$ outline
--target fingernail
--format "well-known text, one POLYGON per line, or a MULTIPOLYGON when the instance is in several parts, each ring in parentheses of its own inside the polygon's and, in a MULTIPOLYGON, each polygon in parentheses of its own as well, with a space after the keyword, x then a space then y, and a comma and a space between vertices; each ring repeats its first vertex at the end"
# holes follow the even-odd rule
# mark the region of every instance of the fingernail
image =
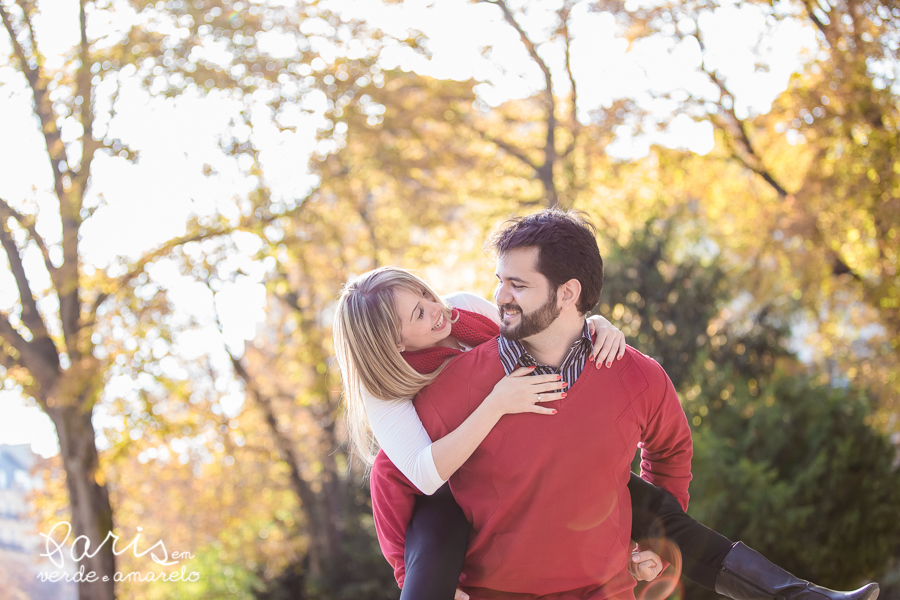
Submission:
POLYGON ((609 361, 608 363, 607 361, 607 367, 610 367, 612 362, 613 361, 609 361))
POLYGON ((561 398, 564 398, 568 395, 564 392, 562 393, 561 394, 561 398))
POLYGON ((561 375, 557 375, 557 380, 561 380, 561 375))
POLYGON ((553 409, 555 410, 552 410, 552 414, 557 414, 557 410, 553 409))

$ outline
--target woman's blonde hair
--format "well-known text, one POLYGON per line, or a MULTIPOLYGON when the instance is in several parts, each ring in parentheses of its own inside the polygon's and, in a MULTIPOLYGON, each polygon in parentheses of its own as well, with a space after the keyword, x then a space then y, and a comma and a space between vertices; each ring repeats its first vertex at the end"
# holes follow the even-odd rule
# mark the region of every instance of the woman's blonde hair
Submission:
POLYGON ((419 373, 405 361, 398 347, 401 342, 401 327, 394 303, 394 289, 403 288, 421 296, 426 291, 438 302, 442 304, 446 319, 451 319, 451 308, 422 279, 403 269, 392 267, 382 267, 360 275, 343 286, 337 305, 333 329, 335 353, 342 373, 343 396, 346 402, 346 418, 352 454, 356 454, 369 466, 374 460, 378 447, 369 426, 362 389, 382 401, 393 401, 412 397, 437 377, 443 367, 430 374, 419 373))

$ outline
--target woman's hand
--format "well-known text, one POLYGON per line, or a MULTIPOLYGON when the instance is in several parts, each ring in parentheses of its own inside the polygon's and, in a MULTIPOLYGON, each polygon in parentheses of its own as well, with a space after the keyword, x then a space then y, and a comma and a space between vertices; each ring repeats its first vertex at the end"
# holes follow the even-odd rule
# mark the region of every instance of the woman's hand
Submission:
POLYGON ((520 367, 499 381, 494 387, 492 393, 484 400, 501 415, 531 412, 542 414, 556 414, 556 410, 537 405, 536 402, 548 402, 558 400, 566 396, 565 389, 569 384, 560 381, 561 375, 530 375, 535 367, 520 367))
POLYGON ((605 360, 607 367, 611 366, 614 357, 620 360, 624 355, 626 346, 624 333, 602 316, 594 315, 587 319, 592 334, 597 333, 592 350, 591 362, 595 362, 598 370, 605 360))
POLYGON ((636 552, 636 551, 631 554, 631 559, 628 565, 629 572, 639 581, 653 581, 662 571, 662 561, 658 554, 651 551, 636 552))

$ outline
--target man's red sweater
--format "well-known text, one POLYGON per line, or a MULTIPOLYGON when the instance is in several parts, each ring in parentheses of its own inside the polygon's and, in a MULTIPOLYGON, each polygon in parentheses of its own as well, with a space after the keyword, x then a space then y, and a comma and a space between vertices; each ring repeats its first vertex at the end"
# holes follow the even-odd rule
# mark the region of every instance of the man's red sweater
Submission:
MULTIPOLYGON (((503 416, 472 456, 450 479, 451 490, 472 526, 460 584, 473 600, 502 597, 512 599, 633 599, 634 580, 626 569, 630 554, 631 504, 627 485, 636 445, 642 448, 642 478, 669 490, 687 509, 692 443, 685 416, 669 378, 655 361, 629 347, 621 360, 599 370, 588 364, 563 400, 543 404, 559 411, 554 417, 528 413, 503 416)), ((495 338, 452 360, 439 377, 413 400, 428 434, 436 441, 458 427, 480 404, 504 375, 495 338)), ((405 535, 418 491, 381 452, 372 469, 371 486, 375 522, 382 549, 402 587, 405 535)))

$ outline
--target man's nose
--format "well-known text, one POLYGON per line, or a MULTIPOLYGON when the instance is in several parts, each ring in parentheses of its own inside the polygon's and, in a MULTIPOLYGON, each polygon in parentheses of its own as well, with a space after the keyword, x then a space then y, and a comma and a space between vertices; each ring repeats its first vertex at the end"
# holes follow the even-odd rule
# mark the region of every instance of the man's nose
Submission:
POLYGON ((498 306, 511 302, 512 298, 506 285, 501 284, 496 288, 494 296, 495 302, 498 306))

